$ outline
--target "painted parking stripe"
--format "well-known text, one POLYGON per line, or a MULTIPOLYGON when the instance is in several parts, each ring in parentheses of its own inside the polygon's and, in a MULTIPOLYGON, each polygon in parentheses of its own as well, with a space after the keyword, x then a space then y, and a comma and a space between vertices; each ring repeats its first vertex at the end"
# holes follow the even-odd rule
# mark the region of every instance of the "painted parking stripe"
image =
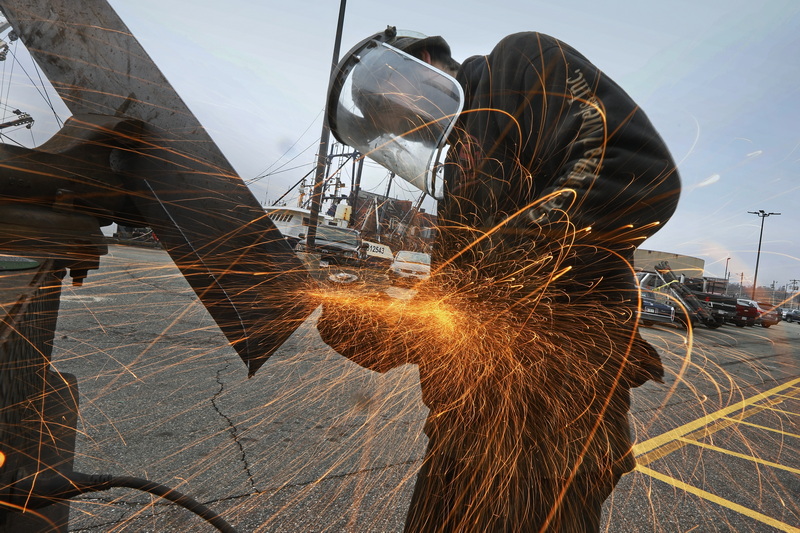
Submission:
POLYGON ((743 454, 691 439, 680 438, 681 441, 699 447, 727 455, 750 461, 759 464, 786 471, 797 474, 800 474, 800 469, 794 468, 777 463, 769 461, 750 455, 743 454))
POLYGON ((763 431, 776 433, 781 435, 800 439, 800 434, 796 434, 789 432, 765 426, 749 422, 742 420, 735 420, 740 425, 744 425, 756 428, 763 431))
POLYGON ((800 533, 800 528, 788 524, 689 484, 670 476, 651 469, 647 465, 672 453, 686 446, 696 446, 800 475, 800 469, 793 468, 704 443, 699 440, 725 428, 741 424, 759 428, 793 438, 800 438, 800 435, 762 426, 744 421, 749 417, 764 411, 770 411, 794 416, 798 414, 775 408, 784 402, 800 398, 800 377, 791 381, 700 418, 634 446, 637 463, 636 470, 651 477, 704 499, 785 532, 800 533))
POLYGON ((640 472, 672 486, 734 511, 763 523, 771 526, 778 530, 790 533, 800 533, 800 528, 795 527, 753 510, 720 497, 714 494, 685 483, 672 477, 653 470, 645 466, 637 465, 636 470, 640 472))
MULTIPOLYGON (((639 456, 665 445, 692 432, 710 425, 714 422, 738 411, 745 411, 749 407, 763 400, 769 400, 769 398, 794 387, 800 385, 800 377, 791 381, 722 409, 660 435, 637 444, 633 448, 635 455, 639 456)), ((787 394, 780 395, 795 398, 800 394, 800 388, 787 394)), ((781 403, 788 398, 780 397, 773 400, 774 404, 781 403)), ((764 409, 768 406, 758 406, 757 413, 764 409)), ((726 427, 731 424, 725 424, 726 427)))
MULTIPOLYGON (((763 403, 746 408, 734 418, 726 415, 719 416, 720 411, 702 418, 707 424, 695 430, 695 423, 690 423, 677 429, 634 446, 633 450, 639 464, 645 465, 662 458, 680 449, 686 445, 680 438, 697 439, 714 434, 718 431, 737 424, 743 423, 746 418, 766 410, 776 411, 771 407, 790 399, 800 398, 800 387, 788 394, 776 395, 763 403), (655 448, 651 447, 649 452, 645 452, 654 441, 659 445, 655 448), (686 433, 680 432, 682 428, 693 431, 686 433), (662 438, 669 434, 672 440, 666 440, 662 438)), ((774 430, 789 436, 794 434, 774 430)))

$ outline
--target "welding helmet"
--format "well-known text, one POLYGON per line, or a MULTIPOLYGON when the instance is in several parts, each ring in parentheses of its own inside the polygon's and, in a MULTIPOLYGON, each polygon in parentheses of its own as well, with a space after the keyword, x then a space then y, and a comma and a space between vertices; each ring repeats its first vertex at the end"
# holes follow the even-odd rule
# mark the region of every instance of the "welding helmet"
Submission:
POLYGON ((448 47, 443 38, 398 32, 390 26, 384 32, 371 36, 354 47, 339 63, 332 78, 328 96, 327 119, 330 128, 337 140, 354 148, 433 197, 441 198, 441 188, 435 163, 440 157, 447 139, 463 107, 464 97, 462 88, 452 76, 412 56, 408 51, 428 45, 448 47))

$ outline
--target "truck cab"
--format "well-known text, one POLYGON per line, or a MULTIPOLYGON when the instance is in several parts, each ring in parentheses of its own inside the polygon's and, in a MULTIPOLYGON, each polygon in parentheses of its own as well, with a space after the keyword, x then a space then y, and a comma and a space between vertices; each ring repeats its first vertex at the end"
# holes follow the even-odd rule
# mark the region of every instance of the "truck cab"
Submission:
MULTIPOLYGON (((365 251, 360 232, 354 229, 328 225, 319 225, 316 230, 314 252, 320 254, 320 266, 339 265, 349 265, 360 266, 365 258, 365 251)), ((300 240, 294 249, 299 252, 305 252, 308 248, 307 237, 306 233, 299 233, 300 240)))

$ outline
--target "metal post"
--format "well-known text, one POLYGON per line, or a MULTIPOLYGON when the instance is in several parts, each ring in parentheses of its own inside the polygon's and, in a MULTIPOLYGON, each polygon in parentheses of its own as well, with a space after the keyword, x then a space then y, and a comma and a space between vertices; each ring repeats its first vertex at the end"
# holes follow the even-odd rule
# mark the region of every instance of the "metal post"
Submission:
POLYGON ((749 212, 747 213, 758 215, 761 219, 761 226, 758 246, 757 255, 757 259, 755 269, 753 286, 751 299, 756 301, 757 280, 762 240, 763 235, 764 221, 765 218, 772 215, 779 215, 782 213, 767 213, 763 210, 760 210, 756 212, 749 212))
MULTIPOLYGON (((327 153, 330 134, 330 129, 325 115, 323 119, 323 124, 317 158, 317 162, 314 187, 311 200, 311 209, 309 225, 306 239, 308 250, 313 252, 315 241, 317 223, 319 219, 327 159, 327 153)), ((332 76, 338 62, 345 11, 346 4, 346 0, 341 0, 331 67, 330 72, 332 76)))
MULTIPOLYGON (((69 374, 58 374, 50 365, 61 292, 61 283, 66 269, 57 261, 34 254, 15 258, 35 266, 3 271, 0 277, 0 301, 3 305, 0 314, 0 453, 3 460, 0 466, 0 492, 7 493, 14 482, 47 472, 72 470, 78 412, 77 378, 69 374)), ((0 506, 0 531, 32 533, 46 530, 61 533, 68 532, 69 501, 46 506, 36 512, 21 512, 10 507, 0 506)))
POLYGON ((364 156, 356 151, 356 155, 354 157, 354 163, 357 158, 358 165, 354 175, 353 187, 351 189, 351 199, 350 203, 353 209, 353 216, 357 215, 358 201, 359 194, 361 187, 361 180, 364 162, 364 156))

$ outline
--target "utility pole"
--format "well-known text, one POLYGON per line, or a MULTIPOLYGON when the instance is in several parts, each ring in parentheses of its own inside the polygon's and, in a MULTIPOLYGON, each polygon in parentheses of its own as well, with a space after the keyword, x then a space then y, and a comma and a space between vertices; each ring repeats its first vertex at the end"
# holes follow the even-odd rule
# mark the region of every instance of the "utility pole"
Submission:
POLYGON ((387 187, 386 192, 384 196, 384 201, 388 200, 390 194, 390 190, 395 174, 394 172, 390 172, 388 179, 387 187))
POLYGON ((727 295, 728 293, 728 282, 729 278, 728 271, 728 265, 731 258, 729 256, 726 260, 725 268, 725 272, 723 277, 725 280, 725 289, 724 294, 727 295))
POLYGON ((781 213, 772 213, 774 212, 767 213, 763 210, 760 210, 756 212, 747 212, 750 214, 754 214, 758 216, 761 220, 761 226, 758 247, 757 253, 757 257, 755 269, 753 286, 752 295, 752 300, 756 300, 757 279, 759 264, 761 248, 763 233, 764 223, 764 219, 772 215, 781 215, 781 213))
POLYGON ((13 111, 17 118, 0 123, 0 130, 5 129, 11 127, 25 125, 27 129, 31 129, 34 122, 34 119, 27 113, 22 112, 18 109, 13 111))
MULTIPOLYGON (((323 123, 318 152, 314 186, 311 201, 311 209, 309 225, 306 241, 308 250, 314 252, 316 232, 321 204, 327 164, 328 145, 330 137, 330 128, 326 119, 327 111, 323 119, 323 123)), ((346 4, 346 0, 341 0, 330 73, 332 75, 339 61, 339 56, 346 4)))

